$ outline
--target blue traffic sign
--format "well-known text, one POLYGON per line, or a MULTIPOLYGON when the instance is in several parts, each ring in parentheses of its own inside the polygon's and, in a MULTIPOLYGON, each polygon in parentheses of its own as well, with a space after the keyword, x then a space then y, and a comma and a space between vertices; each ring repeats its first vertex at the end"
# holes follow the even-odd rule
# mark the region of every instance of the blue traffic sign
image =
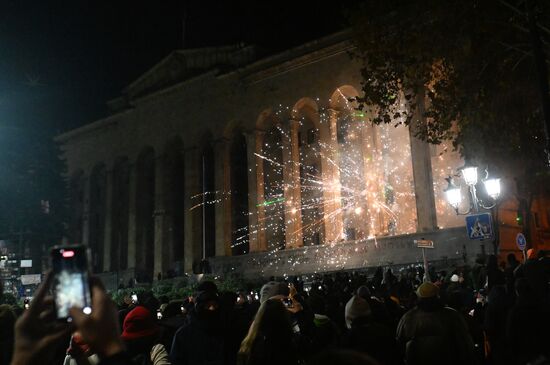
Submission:
POLYGON ((525 236, 524 237, 523 233, 518 233, 516 237, 516 243, 518 248, 522 251, 525 249, 527 244, 525 236))
POLYGON ((466 216, 466 226, 468 235, 470 239, 475 240, 484 240, 489 239, 493 237, 493 230, 492 219, 491 214, 487 213, 480 213, 482 214, 477 214, 466 216))

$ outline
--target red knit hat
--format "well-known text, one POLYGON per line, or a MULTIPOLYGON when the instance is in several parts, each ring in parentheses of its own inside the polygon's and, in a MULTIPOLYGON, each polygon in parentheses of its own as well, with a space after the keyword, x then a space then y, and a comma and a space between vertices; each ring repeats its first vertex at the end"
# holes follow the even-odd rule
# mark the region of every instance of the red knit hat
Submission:
POLYGON ((155 322, 149 310, 141 306, 138 306, 129 312, 124 320, 123 325, 122 339, 127 340, 132 340, 155 335, 159 332, 159 328, 155 322))

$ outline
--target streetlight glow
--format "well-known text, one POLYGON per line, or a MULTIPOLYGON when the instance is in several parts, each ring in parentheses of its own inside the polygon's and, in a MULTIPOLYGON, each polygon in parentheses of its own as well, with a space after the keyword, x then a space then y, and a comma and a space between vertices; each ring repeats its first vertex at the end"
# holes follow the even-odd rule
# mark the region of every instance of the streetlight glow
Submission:
POLYGON ((492 179, 485 180, 484 183, 487 193, 492 199, 497 200, 500 195, 501 191, 500 180, 499 178, 490 178, 492 179))
POLYGON ((465 183, 470 186, 476 185, 478 181, 478 176, 477 167, 475 166, 464 166, 461 170, 465 183))
POLYGON ((448 181, 448 185, 446 189, 444 191, 446 198, 449 204, 456 210, 457 210, 462 200, 462 197, 460 188, 455 185, 452 180, 452 176, 445 179, 448 181))

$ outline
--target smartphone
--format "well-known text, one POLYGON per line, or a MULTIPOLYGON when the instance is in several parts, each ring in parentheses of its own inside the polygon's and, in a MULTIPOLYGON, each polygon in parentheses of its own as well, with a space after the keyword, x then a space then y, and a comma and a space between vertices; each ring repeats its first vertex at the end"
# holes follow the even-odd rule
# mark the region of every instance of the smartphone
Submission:
POLYGON ((288 308, 289 308, 293 307, 293 303, 291 298, 284 298, 283 301, 284 305, 288 308))
POLYGON ((137 294, 133 294, 132 293, 131 298, 133 304, 137 304, 138 300, 138 298, 137 294))
POLYGON ((88 277, 88 263, 86 246, 60 246, 54 247, 51 251, 51 257, 53 273, 53 288, 57 319, 73 321, 69 314, 70 307, 80 307, 85 314, 90 314, 92 310, 91 305, 91 298, 88 277))
POLYGON ((161 312, 160 309, 157 309, 157 319, 159 320, 163 319, 161 318, 163 317, 161 312))

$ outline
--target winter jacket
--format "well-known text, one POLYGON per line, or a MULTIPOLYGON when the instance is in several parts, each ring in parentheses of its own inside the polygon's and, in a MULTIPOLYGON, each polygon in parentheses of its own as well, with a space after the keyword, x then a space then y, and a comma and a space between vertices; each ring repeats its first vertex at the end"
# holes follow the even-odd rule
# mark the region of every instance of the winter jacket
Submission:
POLYGON ((215 327, 220 323, 210 323, 209 321, 198 319, 196 315, 192 315, 187 324, 183 326, 176 332, 172 345, 170 356, 173 365, 224 365, 224 339, 222 331, 219 327, 215 327))
POLYGON ((415 365, 419 364, 426 365, 436 364, 457 365, 469 365, 477 363, 474 353, 474 346, 466 324, 460 314, 451 308, 440 306, 435 306, 427 310, 416 307, 405 314, 400 321, 397 330, 397 339, 399 348, 406 359, 408 365, 415 365))

